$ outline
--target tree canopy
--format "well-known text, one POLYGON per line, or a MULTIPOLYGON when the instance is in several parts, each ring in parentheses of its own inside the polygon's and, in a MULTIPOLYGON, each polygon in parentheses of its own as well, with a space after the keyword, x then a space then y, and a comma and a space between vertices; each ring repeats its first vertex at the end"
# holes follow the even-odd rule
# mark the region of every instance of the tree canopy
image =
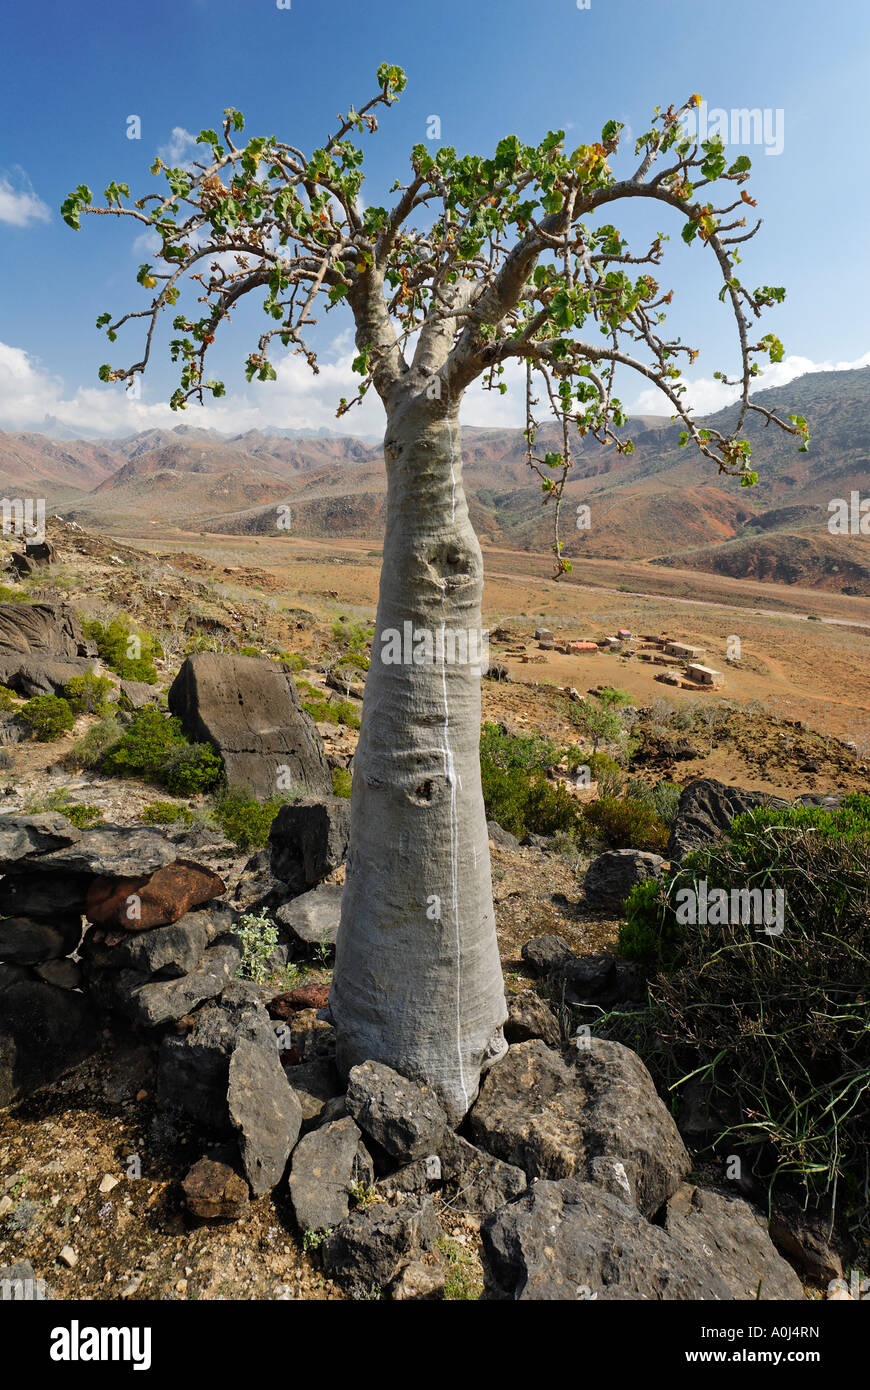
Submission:
POLYGON ((742 154, 729 163, 721 137, 699 140, 688 134, 683 118, 702 99, 695 93, 681 107, 656 108, 649 128, 635 141, 636 169, 629 178, 615 179, 608 161, 618 148, 622 125, 609 120, 598 141, 567 150, 564 131, 551 131, 535 146, 508 135, 489 158, 415 144, 407 183, 395 182, 393 206, 362 206, 364 150, 354 137, 377 131, 379 107, 392 107, 406 85, 402 68, 383 63, 377 72, 378 92, 363 106, 338 117, 338 130, 309 155, 272 135, 243 139, 244 117, 227 108, 220 130, 201 130, 202 158, 185 167, 168 167, 158 156, 150 171, 165 181, 165 190, 131 200, 129 185, 112 181, 97 206, 89 187, 79 184, 62 205, 64 220, 77 230, 82 213, 131 218, 154 232, 160 248, 136 275, 150 302, 119 317, 103 312, 96 322, 114 344, 122 326, 140 319, 145 330, 143 355, 128 367, 101 366, 101 380, 132 382, 148 365, 160 314, 175 308, 170 354, 181 370, 172 408, 226 394, 224 383, 206 375, 207 351, 243 296, 261 288, 268 324, 245 362, 247 380, 276 379, 270 355, 275 339, 319 370, 309 334, 318 314, 346 302, 355 317, 359 392, 337 404, 341 415, 374 387, 389 410, 403 390, 456 401, 475 378, 504 393, 506 363, 525 364, 527 461, 539 478, 545 501, 555 500, 557 573, 570 569, 558 536, 558 510, 578 434, 630 451, 632 442, 619 432, 627 418, 614 389, 616 368, 628 367, 661 390, 684 429, 680 437, 749 487, 757 480, 744 427, 750 411, 798 436, 805 451, 809 432, 802 416, 782 419, 749 397, 762 360, 781 361, 784 349, 775 334, 754 328, 764 309, 785 299, 782 286, 747 287, 737 275, 741 248, 758 230, 760 219, 747 226, 749 158, 742 154), (678 214, 683 241, 708 247, 718 267, 719 299, 731 306, 739 345, 740 371, 715 377, 739 391, 739 406, 729 433, 698 424, 687 404, 682 372, 698 353, 667 332, 666 319, 673 292, 662 288, 654 272, 662 261, 664 234, 635 253, 607 215, 625 200, 653 200, 678 214), (540 404, 561 424, 561 447, 537 452, 540 404), (198 317, 180 310, 181 293, 189 278, 198 285, 198 317))

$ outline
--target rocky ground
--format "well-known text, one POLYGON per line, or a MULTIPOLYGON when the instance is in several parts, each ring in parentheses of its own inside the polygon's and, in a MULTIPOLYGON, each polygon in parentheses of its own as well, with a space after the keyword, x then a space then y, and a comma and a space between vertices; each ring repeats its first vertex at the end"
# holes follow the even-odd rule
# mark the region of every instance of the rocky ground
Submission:
MULTIPOLYGON (((240 655, 241 648, 295 660, 295 673, 328 702, 356 697, 331 679, 342 652, 331 618, 282 602, 273 575, 254 566, 227 566, 220 575, 193 552, 151 558, 54 522, 55 564, 28 577, 20 596, 46 608, 53 645, 15 647, 16 611, 0 612, 2 678, 21 696, 59 687, 71 669, 102 669, 77 627, 76 611, 107 616, 121 608, 160 636, 159 682, 146 699, 166 697, 190 727, 204 727, 227 764, 271 789, 275 764, 296 756, 310 796, 278 813, 265 851, 242 851, 202 816, 179 828, 143 826, 143 811, 167 794, 148 783, 83 770, 70 755, 94 716, 51 744, 20 741, 8 710, 0 787, 0 1200, 0 1271, 25 1263, 56 1297, 111 1299, 577 1298, 594 1296, 748 1298, 822 1296, 856 1254, 782 1214, 776 1249, 758 1212, 689 1149, 638 1057, 613 1042, 577 1048, 575 1010, 636 1003, 643 981, 612 953, 630 883, 663 870, 662 856, 518 842, 493 823, 490 828, 496 922, 509 1006, 508 1055, 485 1078, 480 1098, 456 1137, 427 1089, 366 1063, 344 1084, 336 1074, 326 1005, 348 834, 348 802, 332 795, 331 774, 350 766, 357 737, 351 722, 309 719, 286 667, 240 655), (296 736, 251 747, 240 738, 231 711, 247 703, 274 707, 273 727, 296 736), (277 929, 252 971, 244 931, 265 910, 277 929), (95 809, 94 827, 72 825, 63 804, 95 809), (614 1275, 608 1251, 628 1252, 614 1275)), ((714 778, 742 787, 740 806, 770 792, 788 798, 870 788, 863 751, 773 710, 719 700, 707 718, 680 718, 664 703, 640 710, 631 773, 652 785, 666 778, 691 787, 681 803, 686 844, 719 832, 738 803, 714 778)), ((566 685, 484 681, 482 714, 513 732, 543 734, 561 746, 578 741, 566 685)), ((520 624, 503 645, 534 647, 534 633, 520 624)))

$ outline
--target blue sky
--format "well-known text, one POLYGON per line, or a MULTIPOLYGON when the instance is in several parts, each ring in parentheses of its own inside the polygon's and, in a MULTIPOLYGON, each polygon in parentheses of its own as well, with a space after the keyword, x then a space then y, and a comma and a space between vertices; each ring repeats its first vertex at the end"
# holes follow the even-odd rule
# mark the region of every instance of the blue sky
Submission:
MULTIPOLYGON (((163 337, 138 402, 96 380, 100 362, 136 360, 138 343, 132 333, 109 349, 93 322, 100 312, 142 307, 146 294, 135 283, 136 269, 147 258, 132 222, 86 217, 78 234, 65 227, 56 210, 79 181, 99 191, 114 177, 140 195, 158 186, 147 171, 155 154, 218 122, 224 106, 242 109, 249 133, 272 133, 311 150, 334 128, 336 113, 374 94, 376 67, 385 59, 405 67, 409 87, 368 142, 366 201, 382 201, 393 179, 406 177, 409 147, 426 139, 427 117, 440 116, 442 142, 486 154, 508 132, 535 142, 549 129, 564 127, 573 143, 595 139, 612 116, 638 134, 653 109, 700 91, 710 109, 766 109, 782 151, 767 155, 763 144, 740 148, 754 160, 750 188, 765 223, 743 260, 746 281, 787 285, 787 304, 768 313, 764 327, 784 339, 788 360, 765 374, 765 386, 814 367, 870 362, 870 280, 866 271, 870 202, 864 134, 870 51, 870 11, 844 0, 711 3, 707 0, 591 0, 584 10, 573 0, 440 0, 436 3, 293 0, 288 10, 269 0, 152 0, 147 6, 122 0, 45 0, 7 8, 4 20, 4 83, 0 98, 0 429, 39 428, 49 414, 66 430, 120 434, 154 425, 207 424, 230 431, 260 425, 323 426, 376 435, 383 421, 377 401, 336 423, 333 406, 351 383, 349 322, 332 315, 319 339, 323 372, 312 380, 299 360, 279 361, 279 382, 246 388, 240 366, 264 317, 257 305, 238 315, 215 353, 213 365, 230 392, 221 406, 174 415, 164 406, 174 382, 163 337), (130 115, 141 117, 142 139, 126 138, 130 115)), ((718 300, 712 257, 702 247, 684 248, 664 209, 646 209, 617 223, 640 244, 656 231, 673 231, 660 279, 676 289, 672 323, 702 354, 688 378, 697 409, 722 403, 711 372, 736 368, 732 323, 718 300)), ((519 424, 519 400, 472 392, 462 411, 466 423, 519 424)), ((623 400, 634 407, 667 414, 641 386, 623 382, 623 400)), ((618 173, 630 168, 627 154, 614 165, 618 173)))

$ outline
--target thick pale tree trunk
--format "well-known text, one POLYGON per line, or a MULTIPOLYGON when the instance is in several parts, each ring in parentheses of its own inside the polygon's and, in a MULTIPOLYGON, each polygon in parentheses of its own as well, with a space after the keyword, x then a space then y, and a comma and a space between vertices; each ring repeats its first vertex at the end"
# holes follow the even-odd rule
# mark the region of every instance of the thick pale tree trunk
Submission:
POLYGON ((337 1029, 339 1065, 343 1070, 370 1058, 430 1083, 455 1122, 464 1115, 477 1094, 481 1071, 503 1052, 504 990, 495 930, 487 833, 479 770, 482 562, 462 487, 457 408, 418 397, 402 400, 389 411, 385 448, 388 482, 387 516, 378 612, 353 777, 350 844, 330 1008, 337 1029), (464 639, 469 659, 462 664, 464 639))

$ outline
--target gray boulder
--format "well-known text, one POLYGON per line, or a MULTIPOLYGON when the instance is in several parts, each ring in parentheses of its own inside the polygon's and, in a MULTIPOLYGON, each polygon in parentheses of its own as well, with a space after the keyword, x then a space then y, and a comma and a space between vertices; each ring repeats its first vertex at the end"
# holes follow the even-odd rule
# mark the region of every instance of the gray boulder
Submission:
POLYGON ((79 831, 63 816, 47 813, 9 822, 0 829, 0 873, 31 871, 36 867, 44 873, 145 878, 176 859, 175 847, 161 835, 147 828, 107 824, 79 831), (52 821, 52 826, 35 823, 52 821))
POLYGON ((671 861, 680 861, 690 850, 715 842, 727 832, 734 817, 738 814, 761 805, 785 807, 788 803, 781 799, 723 784, 713 778, 700 778, 689 783, 683 788, 673 824, 666 853, 671 861))
POLYGON ((322 1231, 336 1226, 349 1215, 351 1186, 355 1183, 373 1184, 374 1172, 371 1158, 364 1146, 359 1128, 349 1116, 326 1124, 303 1137, 294 1148, 289 1183, 291 1198, 297 1223, 302 1230, 322 1231))
POLYGON ((151 704, 159 704, 163 693, 159 687, 143 682, 131 680, 121 680, 120 685, 120 704, 134 711, 138 711, 151 704))
POLYGON ((523 1169, 530 1177, 560 1179, 584 1172, 592 1159, 606 1155, 630 1165, 635 1176, 635 1197, 640 1211, 651 1216, 675 1190, 689 1169, 689 1159, 672 1117, 657 1094, 649 1073, 637 1055, 623 1045, 592 1037, 588 1047, 578 1048, 571 1063, 538 1040, 517 1044, 485 1077, 469 1118, 473 1141, 503 1160, 523 1169))
POLYGON ((646 1220, 639 1212, 609 1192, 576 1176, 562 1181, 538 1181, 517 1201, 501 1209, 485 1222, 481 1231, 488 1282, 500 1293, 521 1301, 634 1300, 731 1300, 735 1295, 709 1256, 646 1220))
POLYGON ((287 884, 292 893, 303 893, 317 884, 346 859, 350 828, 350 804, 348 799, 334 797, 320 798, 309 797, 280 809, 272 824, 269 836, 272 874, 287 884))
POLYGON ((584 879, 584 891, 587 902, 596 907, 619 910, 633 887, 651 878, 661 878, 664 861, 659 854, 631 849, 609 850, 599 855, 591 863, 584 879))
POLYGON ((57 916, 53 924, 37 922, 25 917, 15 917, 0 919, 0 961, 24 965, 34 965, 69 955, 76 949, 82 934, 81 918, 74 916, 57 916))
POLYGON ((59 656, 76 657, 84 637, 76 611, 68 604, 0 602, 0 652, 37 653, 50 652, 59 656))
POLYGON ((260 1196, 271 1190, 281 1179, 289 1156, 299 1136, 302 1123, 302 1110, 298 1099, 290 1087, 278 1057, 276 1045, 259 1040, 244 1039, 236 1045, 229 1062, 227 1101, 230 1122, 238 1133, 240 1153, 246 1177, 255 1196, 260 1196))
POLYGON ((167 979, 154 979, 151 975, 130 969, 89 969, 86 978, 89 992, 106 1008, 118 1010, 133 1022, 145 1027, 154 1027, 181 1019, 199 1004, 220 995, 239 967, 242 953, 235 945, 219 942, 205 951, 194 969, 186 974, 167 979))
POLYGON ((410 1197, 394 1207, 385 1202, 351 1212, 322 1246, 324 1270, 330 1275, 355 1291, 368 1294, 386 1287, 404 1264, 433 1249, 442 1232, 430 1197, 416 1198, 410 1197))
POLYGON ((89 933, 82 945, 82 955, 95 967, 103 969, 132 970, 148 976, 160 973, 167 978, 180 977, 196 969, 206 950, 218 937, 231 933, 238 915, 225 903, 212 903, 206 908, 190 912, 172 924, 125 936, 118 944, 110 946, 96 940, 94 931, 89 933))
POLYGON ((804 1299, 803 1287, 796 1273, 775 1248, 768 1233, 766 1220, 743 1199, 683 1183, 668 1202, 664 1214, 664 1228, 667 1233, 712 1262, 729 1287, 733 1298, 747 1300, 804 1299))
POLYGON ((550 935, 528 939, 521 948, 521 957, 538 975, 545 979, 567 962, 576 958, 575 953, 563 938, 555 935, 550 935))
POLYGON ((434 1093, 422 1082, 405 1078, 384 1064, 369 1061, 352 1068, 348 1077, 347 1108, 362 1130, 391 1156, 405 1162, 437 1151, 438 1145, 449 1127, 446 1116, 434 1093))
POLYGON ((279 907, 275 913, 277 920, 300 942, 307 945, 327 945, 334 946, 340 921, 343 884, 320 884, 313 889, 279 907))
POLYGON ((169 709, 179 717, 186 732, 196 740, 212 742, 222 758, 229 784, 240 787, 259 797, 272 797, 291 784, 315 794, 331 795, 331 781, 321 740, 309 715, 302 709, 290 672, 266 658, 245 657, 228 653, 199 653, 187 658, 169 691, 169 709))
POLYGON ((99 1027, 89 1002, 84 996, 37 979, 13 977, 5 987, 0 988, 0 1106, 6 1106, 18 1097, 23 1097, 52 1082, 97 1050, 99 1043, 99 1027))

